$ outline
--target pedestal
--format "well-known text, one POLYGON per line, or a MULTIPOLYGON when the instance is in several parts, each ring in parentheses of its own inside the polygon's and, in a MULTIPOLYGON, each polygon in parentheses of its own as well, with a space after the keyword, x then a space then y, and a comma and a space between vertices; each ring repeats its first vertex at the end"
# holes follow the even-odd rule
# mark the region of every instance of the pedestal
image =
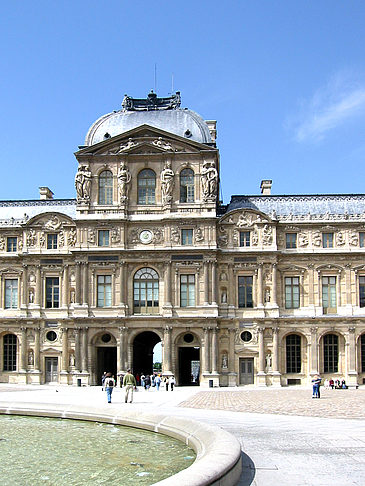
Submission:
POLYGON ((257 375, 257 386, 261 387, 265 387, 267 386, 266 379, 266 373, 264 372, 258 372, 257 375))
POLYGON ((271 373, 272 379, 272 386, 275 387, 280 387, 282 386, 281 381, 281 373, 279 372, 273 372, 271 373))

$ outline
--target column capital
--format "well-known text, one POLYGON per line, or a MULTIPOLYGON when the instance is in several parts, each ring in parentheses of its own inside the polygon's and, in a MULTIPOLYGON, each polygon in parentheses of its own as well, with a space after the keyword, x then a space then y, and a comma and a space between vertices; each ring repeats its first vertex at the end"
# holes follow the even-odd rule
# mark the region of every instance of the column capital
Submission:
POLYGON ((120 325, 119 330, 121 334, 123 333, 126 333, 127 332, 129 328, 126 326, 121 326, 120 325))
POLYGON ((262 326, 258 327, 257 326, 257 331, 259 334, 263 334, 265 330, 265 327, 260 327, 262 326))
POLYGON ((318 329, 319 328, 314 326, 310 328, 311 335, 312 334, 316 334, 318 330, 318 329))
POLYGON ((279 330, 279 327, 272 327, 272 333, 274 334, 278 334, 279 330))
POLYGON ((350 334, 354 334, 356 329, 357 328, 350 326, 352 327, 348 327, 348 331, 350 334))

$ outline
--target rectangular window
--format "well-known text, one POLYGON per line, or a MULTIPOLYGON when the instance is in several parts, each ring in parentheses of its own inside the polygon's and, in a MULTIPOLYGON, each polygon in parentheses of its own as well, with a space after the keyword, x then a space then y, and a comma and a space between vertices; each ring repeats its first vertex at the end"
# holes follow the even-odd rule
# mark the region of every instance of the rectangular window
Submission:
POLYGON ((299 277, 285 277, 285 309, 294 309, 300 307, 300 294, 299 277))
POLYGON ((14 309, 18 307, 18 279, 6 279, 5 282, 5 308, 10 309, 14 309))
POLYGON ((253 298, 252 294, 253 290, 253 276, 238 276, 238 308, 253 308, 253 298))
POLYGON ((47 234, 47 249, 57 249, 58 245, 58 235, 56 234, 47 234))
POLYGON ((17 337, 13 334, 6 334, 3 338, 3 371, 16 371, 16 367, 17 345, 17 337))
POLYGON ((192 245, 193 243, 193 229, 182 229, 181 232, 181 237, 182 245, 192 245))
POLYGON ((109 246, 109 234, 110 236, 109 230, 99 230, 98 233, 98 246, 105 247, 109 246))
POLYGON ((249 231, 240 231, 239 234, 239 246, 242 247, 249 247, 250 245, 250 236, 251 232, 249 231))
POLYGON ((297 248, 297 233, 286 233, 286 248, 289 249, 297 248))
POLYGON ((7 240, 7 252, 16 252, 17 250, 17 237, 8 237, 7 240))
POLYGON ((332 233, 322 233, 322 240, 323 248, 333 248, 334 234, 332 233))
POLYGON ((323 311, 325 314, 332 313, 337 313, 337 307, 336 284, 336 277, 322 277, 322 297, 323 311))
POLYGON ((180 306, 183 307, 195 306, 195 275, 187 275, 180 275, 180 306))
POLYGON ((97 276, 97 307, 112 307, 112 278, 109 274, 105 276, 97 276))
POLYGON ((365 307, 365 276, 360 276, 359 279, 359 303, 360 307, 365 307))
POLYGON ((363 248, 365 247, 365 232, 359 232, 359 245, 362 249, 363 248))
POLYGON ((46 308, 59 308, 59 278, 57 277, 47 277, 46 280, 46 308))

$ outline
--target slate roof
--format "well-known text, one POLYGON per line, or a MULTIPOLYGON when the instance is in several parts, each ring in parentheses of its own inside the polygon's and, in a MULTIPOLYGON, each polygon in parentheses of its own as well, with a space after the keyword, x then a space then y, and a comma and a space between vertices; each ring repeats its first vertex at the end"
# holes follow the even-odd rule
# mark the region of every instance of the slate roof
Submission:
POLYGON ((50 200, 28 200, 0 201, 0 226, 12 226, 24 223, 28 220, 39 214, 50 212, 58 212, 69 216, 74 219, 76 218, 76 199, 54 199, 50 200))
POLYGON ((331 216, 361 216, 365 218, 365 194, 331 194, 329 195, 264 195, 254 196, 236 195, 232 196, 229 204, 224 208, 223 212, 227 213, 233 210, 240 209, 251 209, 260 211, 270 216, 274 214, 278 219, 291 216, 303 218, 309 215, 313 217, 326 215, 331 216))

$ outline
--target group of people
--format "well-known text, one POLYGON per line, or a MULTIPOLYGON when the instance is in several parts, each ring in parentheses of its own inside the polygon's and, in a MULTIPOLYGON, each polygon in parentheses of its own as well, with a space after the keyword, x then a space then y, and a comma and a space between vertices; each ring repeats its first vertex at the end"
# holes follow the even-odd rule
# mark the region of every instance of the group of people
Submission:
MULTIPOLYGON (((344 378, 335 380, 326 378, 324 382, 324 388, 327 389, 347 389, 348 387, 344 378)), ((316 374, 312 380, 313 391, 312 398, 320 398, 320 394, 321 378, 317 375, 316 374)))
MULTIPOLYGON (((137 374, 135 378, 130 369, 129 368, 124 376, 120 375, 120 387, 125 388, 125 403, 129 402, 133 403, 133 391, 137 389, 137 384, 148 390, 152 387, 159 391, 161 384, 165 386, 166 391, 170 390, 173 391, 176 381, 173 375, 162 378, 160 374, 145 375, 142 373, 141 375, 137 374)), ((101 378, 102 386, 103 391, 105 388, 108 403, 111 403, 112 394, 113 390, 117 385, 114 375, 110 372, 105 372, 105 370, 101 378)))

